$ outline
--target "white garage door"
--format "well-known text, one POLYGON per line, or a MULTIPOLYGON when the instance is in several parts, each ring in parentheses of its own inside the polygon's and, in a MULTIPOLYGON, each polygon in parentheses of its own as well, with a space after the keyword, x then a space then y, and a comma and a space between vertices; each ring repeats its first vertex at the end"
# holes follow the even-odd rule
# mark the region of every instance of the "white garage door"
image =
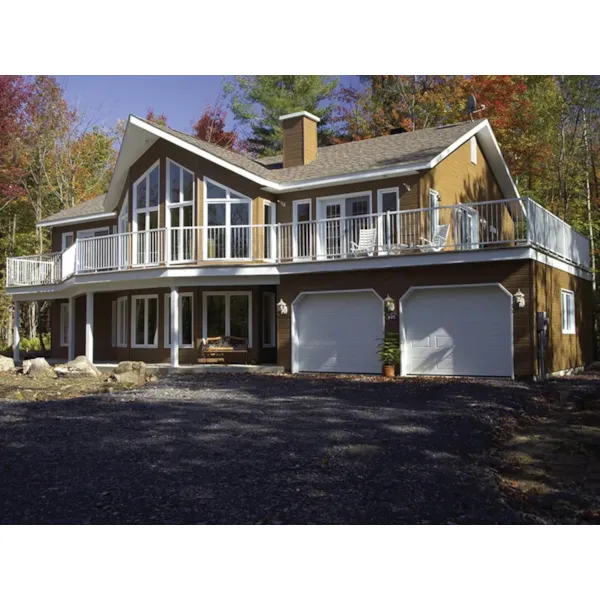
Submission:
POLYGON ((402 321, 405 337, 402 359, 405 363, 403 370, 404 374, 487 376, 512 376, 511 296, 495 285, 457 288, 440 288, 415 290, 402 301, 402 321))
POLYGON ((377 347, 383 335, 383 307, 381 299, 371 291, 314 294, 303 294, 293 305, 295 329, 293 337, 293 371, 353 373, 381 373, 381 367, 377 355, 377 347))

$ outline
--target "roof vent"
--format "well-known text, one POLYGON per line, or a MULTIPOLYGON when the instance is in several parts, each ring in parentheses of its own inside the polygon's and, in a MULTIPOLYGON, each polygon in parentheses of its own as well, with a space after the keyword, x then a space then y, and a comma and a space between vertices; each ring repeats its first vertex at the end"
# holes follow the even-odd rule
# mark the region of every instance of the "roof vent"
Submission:
POLYGON ((390 135, 394 135, 403 133, 407 132, 407 129, 403 127, 399 126, 401 127, 396 127, 391 129, 389 132, 390 135))

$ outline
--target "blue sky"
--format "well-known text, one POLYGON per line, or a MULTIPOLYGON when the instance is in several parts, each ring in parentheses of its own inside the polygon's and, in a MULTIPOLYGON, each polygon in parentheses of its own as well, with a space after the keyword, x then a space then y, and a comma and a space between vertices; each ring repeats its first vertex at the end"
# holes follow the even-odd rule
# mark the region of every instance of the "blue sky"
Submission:
MULTIPOLYGON (((144 117, 149 107, 153 108, 156 113, 163 113, 167 116, 169 125, 176 129, 189 132, 193 121, 197 120, 207 104, 214 104, 220 89, 222 77, 218 76, 58 76, 57 78, 64 87, 67 100, 89 114, 99 123, 112 128, 118 119, 125 119, 131 113, 144 117)), ((340 76, 343 85, 359 85, 358 76, 340 76)), ((228 114, 228 127, 234 124, 228 114)))

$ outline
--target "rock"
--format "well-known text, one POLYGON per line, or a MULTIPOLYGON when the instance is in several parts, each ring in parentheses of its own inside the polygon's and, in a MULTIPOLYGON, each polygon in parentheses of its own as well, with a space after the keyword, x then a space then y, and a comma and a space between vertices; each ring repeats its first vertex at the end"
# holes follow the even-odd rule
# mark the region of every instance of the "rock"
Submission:
POLYGON ((8 371, 15 368, 14 360, 12 358, 1 355, 0 356, 0 372, 8 371))
POLYGON ((72 361, 66 364, 55 367, 55 372, 62 377, 101 377, 101 372, 84 356, 82 355, 77 357, 72 361))
POLYGON ((154 383, 158 381, 159 379, 156 375, 152 374, 148 374, 146 377, 146 381, 150 383, 154 383))
POLYGON ((111 375, 111 379, 120 383, 125 383, 137 385, 143 385, 146 381, 146 363, 139 361, 123 361, 114 369, 111 375))
POLYGON ((49 378, 54 379, 58 377, 58 376, 46 360, 45 358, 35 358, 30 360, 25 360, 23 363, 23 373, 33 378, 49 378))

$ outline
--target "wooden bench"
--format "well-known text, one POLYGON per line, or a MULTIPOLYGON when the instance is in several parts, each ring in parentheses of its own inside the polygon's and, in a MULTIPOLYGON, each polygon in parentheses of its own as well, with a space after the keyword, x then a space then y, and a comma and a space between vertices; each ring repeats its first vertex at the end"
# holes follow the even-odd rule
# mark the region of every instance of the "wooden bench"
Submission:
POLYGON ((246 339, 232 336, 217 336, 219 337, 204 338, 200 345, 200 352, 198 362, 201 364, 248 364, 248 348, 246 339))

